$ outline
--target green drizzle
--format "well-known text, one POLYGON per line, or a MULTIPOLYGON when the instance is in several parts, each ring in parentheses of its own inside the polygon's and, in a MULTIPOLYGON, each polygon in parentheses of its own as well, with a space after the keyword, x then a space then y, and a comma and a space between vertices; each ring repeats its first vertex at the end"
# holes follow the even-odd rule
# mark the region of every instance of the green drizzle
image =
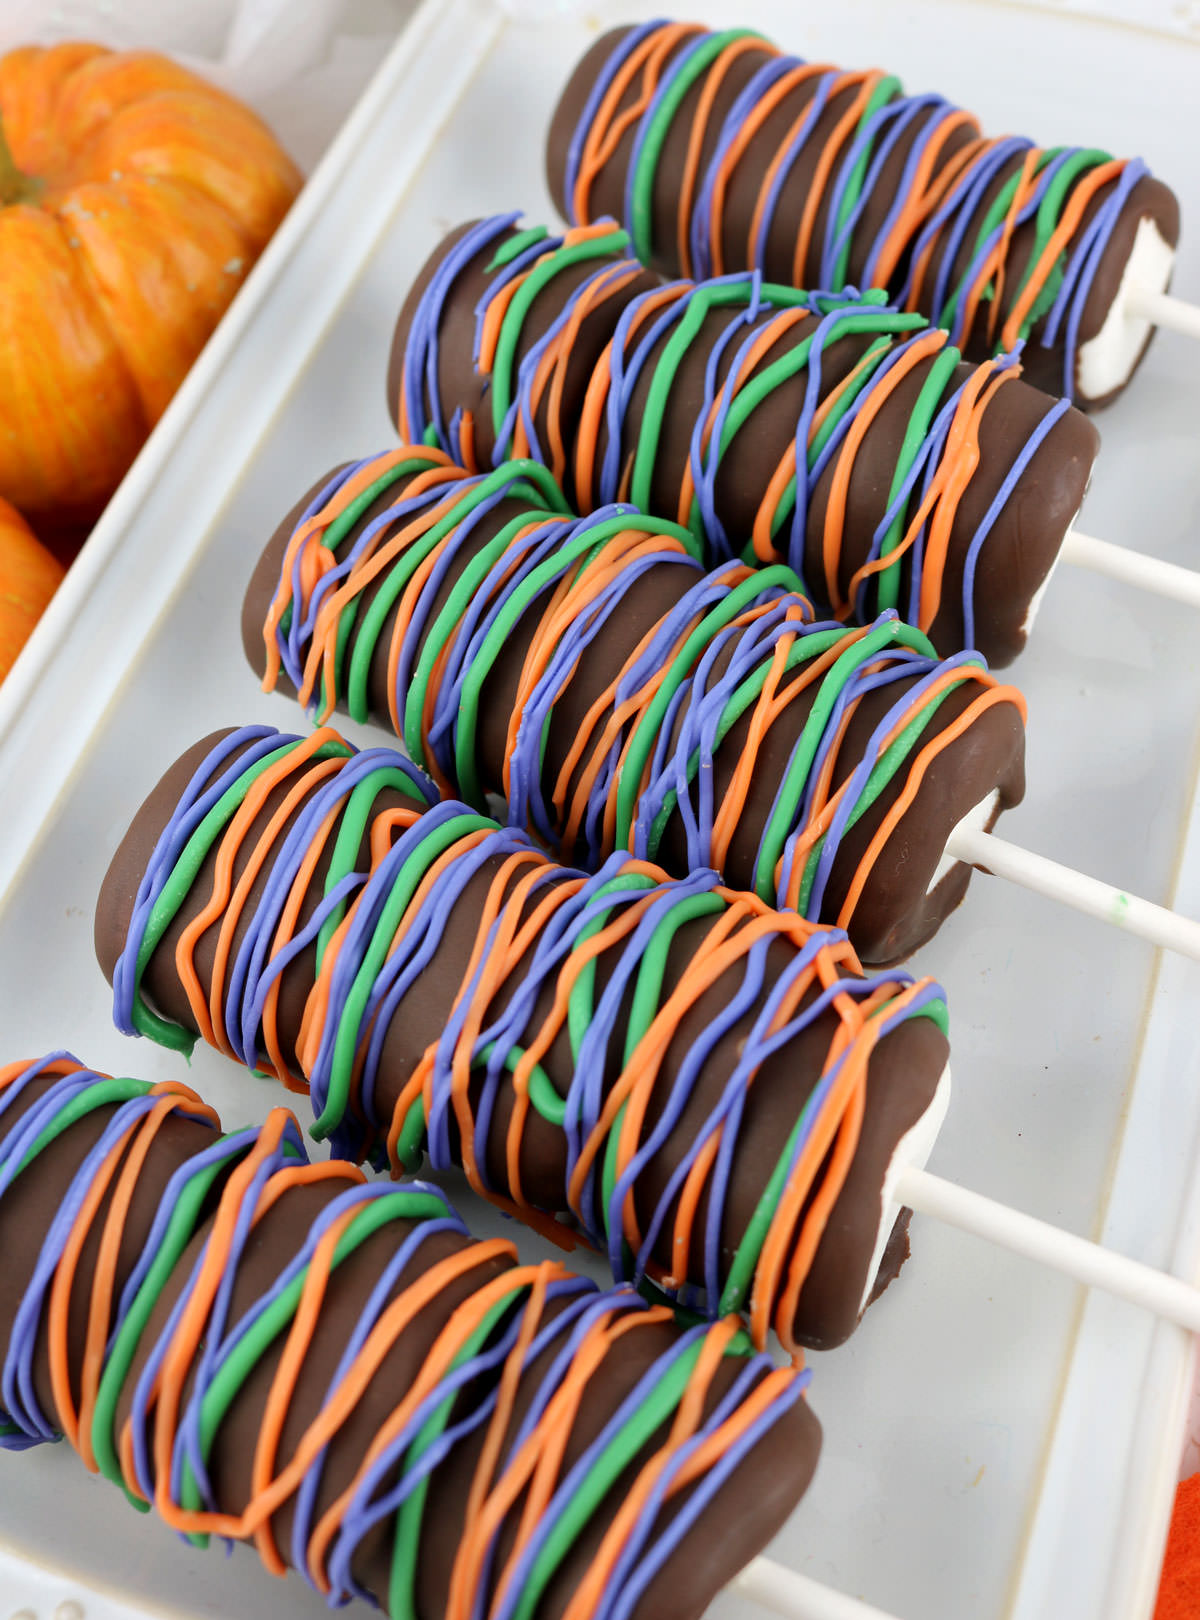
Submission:
POLYGON ((535 299, 560 271, 593 260, 612 257, 628 246, 629 238, 625 232, 614 230, 564 246, 538 262, 527 274, 514 294, 502 319, 491 373, 492 413, 495 432, 499 436, 513 398, 517 347, 524 321, 535 299))
POLYGON ((653 194, 657 165, 671 124, 690 89, 728 45, 742 39, 761 39, 764 49, 771 50, 769 43, 754 31, 745 29, 730 29, 711 34, 682 62, 647 126, 634 173, 632 193, 632 229, 634 252, 645 264, 653 258, 653 194))

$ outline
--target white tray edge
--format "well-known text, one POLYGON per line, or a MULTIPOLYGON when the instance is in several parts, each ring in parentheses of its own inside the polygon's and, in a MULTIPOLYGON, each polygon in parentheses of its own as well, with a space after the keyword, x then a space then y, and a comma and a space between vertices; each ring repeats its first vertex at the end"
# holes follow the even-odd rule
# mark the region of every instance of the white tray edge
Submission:
POLYGON ((198 487, 184 512, 156 503, 157 484, 172 458, 186 449, 195 462, 242 469, 336 313, 456 101, 504 23, 496 8, 484 0, 423 0, 343 126, 144 446, 0 689, 0 756, 6 764, 0 795, 6 817, 0 849, 0 900, 32 850, 50 807, 69 782, 73 764, 121 687, 125 672, 115 637, 104 647, 106 625, 117 626, 125 603, 135 599, 146 635, 184 579, 223 504, 224 490, 198 487), (342 181, 364 148, 380 144, 385 130, 389 182, 355 208, 338 195, 342 181), (320 300, 301 299, 292 256, 315 250, 323 219, 341 248, 329 261, 320 300), (220 419, 218 396, 229 397, 231 370, 245 387, 238 420, 220 419), (165 545, 149 560, 143 537, 145 525, 161 520, 165 545), (50 737, 37 735, 49 714, 72 717, 50 737), (78 644, 68 659, 57 656, 68 641, 85 644, 90 664, 78 644), (424 70, 424 52, 440 62, 439 74, 424 70), (85 666, 91 672, 84 688, 77 673, 85 666))
MULTIPOLYGON (((1195 966, 1176 955, 1158 952, 1124 1128, 1116 1150, 1103 1222, 1092 1237, 1115 1250, 1149 1259, 1188 1281, 1200 1283, 1200 1156, 1200 1104, 1170 1086, 1169 1075, 1177 1073, 1181 1030, 1177 1009, 1195 999, 1195 966), (1181 1211, 1165 1253, 1146 1255, 1144 1243, 1150 1205, 1163 1200, 1181 1211), (1174 1166, 1164 1164, 1161 1153, 1165 1106, 1191 1148, 1174 1166), (1155 1165, 1159 1178, 1150 1186, 1146 1166, 1155 1165)), ((1154 1608, 1197 1360, 1197 1340, 1178 1327, 1162 1322, 1147 1325, 1139 1427, 1126 1438, 1126 1466, 1122 1480, 1097 1482, 1120 1493, 1126 1533, 1106 1547, 1090 1546, 1096 1585, 1096 1620, 1149 1620, 1154 1608)), ((1062 1390, 1011 1609, 1012 1620, 1044 1620, 1065 1543, 1086 1541, 1087 1530, 1077 1522, 1081 1480, 1089 1480, 1089 1446, 1103 1408, 1103 1378, 1114 1346, 1128 1339, 1128 1317, 1118 1303, 1094 1291, 1083 1302, 1069 1371, 1062 1390)), ((1200 915, 1200 753, 1191 761, 1191 814, 1182 830, 1170 905, 1189 915, 1200 915)))
MULTIPOLYGON (((225 491, 200 489, 182 520, 173 512, 172 541, 146 570, 138 530, 166 514, 156 482, 190 434, 192 455, 242 470, 330 324, 454 105, 506 24, 494 0, 423 0, 240 293, 129 473, 0 692, 0 812, 7 835, 0 845, 0 902, 38 843, 41 828, 56 801, 70 786, 76 760, 124 684, 127 671, 102 634, 135 587, 146 636, 183 584, 224 503, 225 491), (382 142, 389 115, 403 126, 401 141, 388 144, 390 182, 364 208, 338 213, 338 187, 365 147, 382 142), (324 213, 340 244, 319 299, 296 306, 290 256, 311 247, 324 213), (256 383, 236 424, 219 419, 218 394, 229 390, 229 370, 253 379, 258 359, 270 357, 269 384, 256 383), (77 659, 56 659, 65 637, 78 636, 94 655, 87 691, 78 692, 77 659), (38 719, 57 712, 72 716, 53 736, 54 764, 49 766, 38 719), (394 103, 404 95, 417 113, 400 121, 394 103)), ((1148 1362, 1147 1397, 1157 1412, 1153 1425, 1143 1425, 1125 1482, 1127 1503, 1145 1532, 1095 1556, 1105 1568, 1103 1620, 1144 1620, 1150 1611, 1173 1483, 1163 1470, 1164 1435, 1182 1436, 1192 1357, 1185 1335, 1161 1326, 1148 1362)), ((1082 1429, 1095 1420, 1094 1388, 1081 1367, 1081 1353, 1109 1338, 1112 1304, 1092 1295, 1081 1311, 1076 1347, 1047 1450, 1041 1491, 1024 1558, 1014 1577, 1010 1620, 1047 1620, 1045 1601, 1078 1473, 1082 1429)), ((1141 1116, 1142 1081, 1166 1052, 1172 975, 1188 968, 1165 960, 1155 981, 1125 1135, 1114 1171, 1101 1239, 1137 1252, 1125 1237, 1141 1116)), ((0 1575, 6 1598, 19 1604, 46 1602, 47 1587, 71 1579, 10 1549, 0 1549, 0 1575)), ((1174 902, 1200 915, 1200 809, 1193 803, 1174 902)), ((1180 1275, 1200 1276, 1200 1190, 1198 1183, 1170 1260, 1180 1275)), ((86 1620, 143 1620, 151 1612, 106 1596, 55 1591, 55 1601, 87 1599, 86 1620)), ((1113 25, 1113 18, 1072 11, 1081 24, 1113 25)), ((1028 0, 1007 0, 1016 10, 1042 9, 1028 0)))
MULTIPOLYGON (((187 512, 166 511, 157 486, 172 459, 186 450, 195 462, 243 470, 339 308, 452 109, 504 23, 496 9, 482 0, 423 0, 351 113, 134 463, 0 689, 0 902, 38 845, 40 833, 57 799, 69 789, 76 761, 128 676, 117 628, 133 592, 147 636, 187 575, 223 507, 228 491, 192 478, 187 512), (365 149, 375 146, 386 156, 389 181, 362 205, 347 206, 338 189, 365 149), (318 251, 322 224, 336 234, 342 250, 330 259, 320 301, 299 298, 294 256, 318 251), (146 528, 157 521, 170 540, 147 567, 146 528), (232 375, 246 406, 235 422, 221 413, 232 375), (436 75, 426 71, 430 55, 442 66, 436 75), (66 641, 76 642, 70 657, 59 656, 66 641), (81 690, 80 669, 91 671, 81 690)), ((82 1583, 77 1575, 0 1542, 0 1613, 43 1620, 162 1620, 163 1615, 82 1583)))

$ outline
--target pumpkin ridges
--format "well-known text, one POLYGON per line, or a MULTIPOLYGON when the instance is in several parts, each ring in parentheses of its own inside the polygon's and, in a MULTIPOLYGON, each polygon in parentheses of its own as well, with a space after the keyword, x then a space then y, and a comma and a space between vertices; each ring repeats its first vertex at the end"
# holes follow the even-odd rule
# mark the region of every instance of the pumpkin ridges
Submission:
POLYGON ((0 57, 0 109, 18 167, 47 181, 49 201, 83 181, 107 181, 133 167, 160 177, 172 172, 170 148, 190 135, 197 148, 221 154, 210 179, 198 172, 187 175, 206 194, 235 212, 253 215, 250 240, 264 243, 304 178, 279 146, 266 124, 247 106, 179 65, 150 53, 112 53, 91 45, 46 47, 26 47, 0 57), (125 146, 143 139, 159 119, 167 131, 165 153, 141 161, 125 146), (269 184, 246 185, 255 168, 269 176, 269 184))
POLYGON ((302 178, 257 116, 176 65, 148 55, 121 55, 88 45, 16 52, 0 58, 0 114, 13 119, 10 133, 18 166, 47 180, 38 208, 0 207, 0 258, 6 267, 0 281, 0 488, 28 511, 88 523, 111 492, 297 191, 302 178))
POLYGON ((97 302, 138 393, 149 426, 156 422, 245 276, 246 246, 229 217, 205 196, 167 181, 154 186, 133 177, 121 186, 79 186, 58 212, 65 229, 74 229, 91 276, 97 302))
POLYGON ((188 182, 235 216, 250 246, 261 250, 292 202, 300 179, 299 173, 257 122, 251 124, 217 119, 202 98, 166 91, 159 97, 132 104, 115 117, 92 145, 88 158, 95 174, 106 177, 112 170, 188 182))
POLYGON ((57 109, 64 76, 105 51, 101 46, 81 42, 51 47, 21 47, 0 57, 0 111, 4 116, 8 137, 20 167, 39 174, 60 166, 64 155, 58 135, 57 109))
POLYGON ((10 504, 0 498, 0 681, 5 677, 63 577, 63 568, 39 542, 22 518, 10 504))
POLYGON ((73 65, 63 76, 56 112, 64 134, 73 145, 86 142, 98 127, 127 107, 167 92, 200 93, 222 117, 249 119, 267 128, 249 107, 214 82, 199 75, 170 58, 152 51, 105 52, 73 65))
POLYGON ((122 142, 121 131, 133 124, 143 128, 146 119, 161 116, 178 136, 180 118, 186 118, 206 141, 226 139, 234 149, 276 165, 282 179, 294 195, 303 179, 264 122, 251 109, 226 92, 167 59, 148 53, 121 53, 87 61, 67 77, 62 86, 55 112, 62 143, 77 156, 72 178, 109 179, 111 165, 91 154, 97 141, 110 151, 122 142))
POLYGON ((55 112, 64 140, 72 149, 88 145, 112 119, 129 107, 164 92, 189 91, 203 95, 226 116, 239 105, 200 77, 170 59, 153 53, 131 51, 109 54, 84 62, 63 77, 55 112))
POLYGON ((0 491, 33 516, 64 506, 81 513, 94 512, 126 470, 147 429, 135 388, 95 302, 86 270, 70 247, 56 220, 36 208, 0 209, 0 262, 20 266, 20 274, 8 273, 0 285, 0 491))
POLYGON ((27 202, 35 203, 39 200, 43 187, 43 182, 35 176, 26 174, 18 168, 5 133, 2 116, 0 116, 0 208, 27 202))

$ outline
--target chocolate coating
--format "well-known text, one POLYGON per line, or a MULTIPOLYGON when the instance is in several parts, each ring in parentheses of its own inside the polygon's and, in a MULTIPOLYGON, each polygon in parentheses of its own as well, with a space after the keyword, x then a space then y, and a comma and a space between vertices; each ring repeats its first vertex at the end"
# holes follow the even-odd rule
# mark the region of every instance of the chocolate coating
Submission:
MULTIPOLYGON (((7 1356, 16 1313, 33 1274, 43 1244, 76 1169, 99 1140, 114 1109, 110 1107, 89 1112, 38 1154, 33 1168, 18 1175, 0 1198, 0 1365, 7 1356)), ((166 1185, 180 1165, 213 1145, 214 1131, 203 1123, 174 1114, 165 1120, 143 1167, 124 1227, 113 1281, 116 1298, 139 1260, 166 1185)), ((87 1325, 88 1280, 95 1271, 103 1226, 112 1204, 112 1184, 99 1204, 95 1222, 82 1248, 68 1313, 70 1382, 76 1401, 87 1325)), ((43 1320, 37 1336, 33 1365, 37 1401, 47 1417, 56 1412, 50 1370, 48 1334, 43 1320)), ((55 1083, 51 1077, 37 1077, 0 1115, 1 1142, 36 1101, 45 1095, 55 1083)))
MULTIPOLYGON (((737 1467, 644 1593, 634 1612, 640 1619, 697 1620, 719 1589, 777 1532, 808 1486, 819 1452, 820 1427, 803 1399, 780 1414, 737 1467)), ((352 1478, 372 1441, 413 1383, 435 1338, 460 1301, 513 1263, 492 1258, 447 1288, 401 1332, 360 1400, 328 1446, 315 1511, 323 1513, 352 1478)), ((0 1348, 6 1348, 21 1298, 46 1233, 79 1167, 113 1111, 106 1107, 67 1129, 0 1198, 0 1237, 6 1262, 0 1272, 0 1348)), ((411 1225, 397 1221, 375 1232, 333 1272, 283 1427, 278 1456, 288 1458, 319 1411, 345 1346, 374 1286, 411 1225)), ((431 1618, 444 1612, 469 1489, 487 1427, 455 1450, 431 1475, 418 1575, 418 1611, 431 1618)), ((290 1188, 261 1218, 237 1270, 232 1295, 233 1321, 262 1295, 301 1246, 310 1227, 345 1183, 323 1181, 290 1188)), ((239 1514, 250 1500, 252 1464, 269 1392, 287 1340, 282 1334, 253 1369, 215 1433, 209 1475, 219 1511, 239 1514)), ((211 1144, 214 1133, 201 1123, 174 1118, 167 1122, 148 1155, 128 1213, 113 1297, 118 1297, 144 1243, 168 1179, 181 1162, 211 1144)), ((584 1394, 565 1459, 570 1466, 678 1330, 668 1322, 621 1341, 600 1365, 584 1394)), ((650 1438, 577 1540, 537 1608, 537 1620, 559 1620, 637 1469, 663 1435, 650 1438)), ((156 1303, 118 1404, 117 1428, 127 1419, 137 1377, 182 1288, 212 1221, 207 1216, 156 1303)), ((72 1384, 78 1387, 97 1244, 89 1239, 82 1252, 72 1288, 68 1358, 72 1384)), ((387 1520, 362 1541, 355 1576, 386 1610, 392 1541, 387 1520)), ((429 1238, 397 1280, 393 1299, 438 1260, 472 1246, 473 1240, 450 1231, 429 1238)), ((506 1438, 513 1438, 549 1360, 549 1352, 524 1375, 506 1438)), ((270 1519, 280 1550, 289 1559, 296 1498, 288 1497, 270 1519)), ((34 1366, 39 1401, 54 1414, 45 1333, 37 1342, 34 1366)), ((38 1081, 0 1119, 0 1139, 53 1081, 38 1081)), ((737 1360, 725 1360, 706 1398, 703 1410, 711 1411, 738 1375, 737 1360)), ((513 1545, 520 1503, 506 1518, 499 1543, 502 1555, 513 1545)), ((107 1199, 98 1212, 97 1231, 107 1211, 107 1199)), ((550 1305, 546 1322, 562 1307, 550 1305)))
MULTIPOLYGON (((1068 409, 1051 425, 998 514, 979 553, 969 594, 974 623, 965 619, 964 584, 973 540, 1023 448, 1057 403, 1023 379, 1007 381, 982 416, 978 459, 954 514, 930 638, 943 657, 975 645, 995 668, 1009 664, 1025 646, 1030 603, 1048 575, 1086 492, 1099 441, 1095 429, 1080 412, 1068 409)), ((794 441, 807 387, 807 369, 777 384, 723 453, 714 491, 714 512, 736 551, 748 541, 763 494, 794 441)), ((836 574, 837 593, 845 597, 889 506, 890 489, 916 400, 934 362, 928 358, 916 365, 881 406, 858 446, 851 475, 836 574)), ((486 377, 477 371, 472 353, 476 309, 488 285, 492 247, 475 254, 452 284, 438 332, 438 392, 444 402, 473 413, 476 465, 486 468, 494 458, 495 438, 486 377)), ((729 322, 724 310, 709 310, 684 354, 664 405, 648 509, 656 516, 675 518, 711 356, 729 322)), ((622 308, 648 285, 644 273, 584 319, 585 342, 568 370, 557 415, 565 437, 579 434, 584 394, 601 349, 601 317, 610 336, 622 308)), ((537 293, 521 326, 515 357, 518 365, 547 332, 593 267, 590 261, 563 270, 537 293)), ((806 517, 803 577, 817 600, 833 598, 826 586, 825 523, 837 459, 829 461, 811 496, 806 517)), ((445 238, 423 269, 399 315, 389 359, 388 391, 393 420, 398 422, 400 382, 411 329, 420 300, 438 267, 469 225, 445 238)), ((671 336, 664 332, 645 363, 623 419, 622 464, 629 465, 647 412, 654 365, 671 336)), ((868 337, 858 334, 826 346, 821 364, 824 397, 850 372, 866 350, 868 337)), ((759 377, 804 339, 795 329, 777 340, 746 374, 759 377)), ((573 475, 579 440, 566 442, 565 493, 578 510, 581 496, 573 475)), ((549 442, 549 402, 544 397, 534 418, 540 444, 549 442)), ((899 601, 910 599, 912 551, 900 565, 899 601)), ((734 359, 732 344, 720 356, 714 375, 722 383, 734 359)), ((943 399, 972 374, 964 361, 943 391, 943 399)), ((607 421, 601 422, 596 443, 597 463, 608 450, 607 421)), ((743 327, 745 338, 772 320, 768 309, 743 327)))
MULTIPOLYGON (((1147 175, 1138 180, 1125 200, 1098 263, 1079 319, 1078 340, 1081 345, 1098 334, 1113 304, 1142 219, 1151 220, 1169 247, 1179 243, 1180 214, 1177 197, 1162 181, 1147 175)), ((816 176, 818 158, 853 97, 844 87, 832 94, 780 188, 760 267, 769 280, 804 286, 820 284, 813 251, 796 276, 795 243, 816 176)), ((772 112, 746 146, 726 193, 720 244, 726 271, 750 268, 747 249, 754 207, 765 175, 796 121, 812 101, 816 80, 800 82, 772 112)), ((709 76, 701 74, 689 87, 669 125, 655 173, 652 195, 653 266, 672 276, 683 272, 675 234, 679 189, 688 154, 689 133, 709 76)), ((576 66, 556 106, 547 136, 545 160, 549 192, 564 218, 571 214, 565 192, 567 151, 591 91, 611 53, 630 29, 615 28, 596 40, 576 66)), ((907 159, 940 112, 931 107, 921 111, 898 133, 876 180, 866 193, 863 210, 851 238, 845 281, 864 286, 867 254, 898 191, 907 159)), ((719 134, 740 93, 775 52, 765 48, 750 51, 731 64, 710 102, 700 145, 699 173, 713 157, 719 134)), ((635 120, 622 131, 595 178, 589 202, 589 216, 624 218, 626 179, 638 128, 635 120)), ((1064 390, 1064 348, 1061 340, 1045 344, 1046 314, 1033 322, 1022 359, 1028 382, 1053 394, 1064 390)), ((1036 222, 1028 219, 1013 230, 1007 252, 998 324, 1009 314, 1036 241, 1036 222)), ((948 232, 942 232, 931 258, 924 285, 932 287, 944 260, 954 248, 950 285, 957 285, 974 251, 968 237, 954 245, 948 232)), ((970 118, 942 140, 929 175, 932 183, 979 130, 970 118)), ((1022 165, 1022 153, 1014 152, 984 187, 975 212, 981 218, 1022 165)), ((1099 409, 1123 391, 1125 382, 1098 396, 1082 389, 1077 362, 1072 396, 1084 409, 1099 409)), ((1100 188, 1082 212, 1072 238, 1078 241, 1114 189, 1115 181, 1100 188)), ((968 359, 983 360, 989 351, 984 318, 974 321, 965 350, 968 359)), ((829 199, 824 193, 817 208, 811 242, 820 243, 826 227, 829 199)), ((898 287, 908 269, 906 256, 890 283, 898 287)), ((617 105, 623 111, 635 100, 632 86, 617 105)), ((1153 334, 1153 328, 1128 376, 1142 360, 1153 334)), ((667 54, 665 67, 683 50, 682 42, 667 54)), ((932 320, 939 312, 922 307, 932 320)))
MULTIPOLYGON (((951 831, 970 810, 996 790, 1000 798, 988 825, 1024 794, 1024 738, 1021 714, 1012 702, 995 703, 937 755, 871 871, 848 928, 861 960, 886 965, 904 959, 928 940, 965 895, 971 869, 957 862, 935 886, 933 879, 951 831)), ((658 563, 629 584, 621 607, 587 649, 555 709, 545 746, 543 781, 554 780, 564 764, 585 715, 607 689, 638 642, 696 580, 694 565, 658 563)), ((745 809, 725 860, 724 875, 733 888, 752 889, 758 847, 791 753, 816 698, 815 686, 788 706, 765 738, 745 809)), ((514 711, 521 668, 538 624, 537 604, 516 623, 481 694, 479 748, 484 788, 502 795, 509 718, 514 711)), ((260 676, 265 668, 264 624, 289 536, 316 487, 283 520, 256 565, 243 605, 242 630, 246 655, 260 676)), ((901 769, 844 837, 834 862, 819 921, 836 921, 864 854, 908 778, 901 769)), ((835 767, 834 784, 839 785, 863 756, 874 730, 905 688, 900 684, 865 695, 851 721, 835 767)), ((507 498, 475 526, 471 543, 442 582, 427 622, 431 624, 466 564, 521 508, 507 498)), ((389 728, 387 650, 397 609, 392 607, 372 659, 368 687, 372 716, 389 728)), ((730 728, 713 754, 714 788, 719 803, 746 743, 751 720, 747 712, 730 728)), ((657 860, 675 875, 686 876, 689 861, 681 816, 670 820, 657 860)), ((950 727, 975 696, 966 684, 951 691, 928 725, 927 739, 950 727)), ((364 526, 403 494, 403 480, 363 514, 364 526)), ((364 592, 359 625, 382 582, 382 577, 364 592)))
MULTIPOLYGON (((858 1152, 798 1301, 794 1330, 797 1341, 822 1349, 844 1340, 860 1317, 881 1217, 881 1188, 898 1141, 929 1108, 948 1055, 946 1039, 928 1018, 908 1019, 880 1041, 870 1059, 863 1129, 858 1152)), ((749 1092, 721 1240, 731 1254, 756 1208, 778 1155, 821 1071, 836 1020, 826 1012, 764 1064, 749 1092)), ((459 989, 476 932, 477 910, 495 874, 492 864, 474 878, 453 910, 434 956, 409 993, 399 1002, 385 1037, 377 1092, 379 1113, 386 1119, 423 1051, 440 1035, 459 989)), ((138 812, 106 875, 95 916, 97 958, 110 982, 126 935, 137 887, 155 843, 184 787, 215 740, 210 737, 175 763, 138 812)), ((652 1207, 733 1071, 750 1019, 733 1022, 713 1050, 677 1125, 638 1183, 635 1197, 652 1207)), ((174 947, 188 919, 199 911, 208 893, 216 853, 209 854, 179 915, 149 959, 142 990, 161 1014, 194 1031, 195 1023, 174 965, 174 947)), ((527 1197, 544 1209, 564 1209, 565 1145, 563 1134, 534 1113, 521 1139, 520 1172, 527 1197)), ((696 1033, 733 994, 738 977, 726 972, 682 1020, 666 1055, 664 1094, 677 1074, 696 1033)), ((286 1051, 295 1038, 312 974, 311 960, 298 956, 282 974, 278 1021, 286 1051)), ((512 1091, 503 1088, 488 1143, 488 1170, 498 1188, 508 1184, 502 1143, 512 1104, 512 1091)), ((679 930, 667 960, 665 995, 674 987, 709 922, 699 918, 679 930)), ((542 1062, 560 1095, 566 1092, 571 1060, 566 1038, 560 1036, 542 1062)), ((217 931, 210 928, 200 939, 195 961, 202 985, 210 984, 217 931)), ((777 941, 767 959, 765 994, 787 960, 788 947, 777 941)), ((235 937, 235 950, 267 880, 266 866, 256 881, 235 937)), ((599 985, 607 983, 613 957, 606 951, 597 961, 599 985)), ((657 1256, 665 1265, 670 1257, 669 1220, 657 1256)), ((258 825, 265 825, 279 799, 273 795, 263 807, 258 825)), ((252 829, 234 873, 239 872, 256 835, 252 829)), ((694 1229, 698 1242, 703 1231, 705 1201, 694 1229)), ((893 1248, 890 1262, 898 1268, 904 1254, 893 1248)), ((503 988, 491 1008, 503 1006, 508 992, 503 988)))

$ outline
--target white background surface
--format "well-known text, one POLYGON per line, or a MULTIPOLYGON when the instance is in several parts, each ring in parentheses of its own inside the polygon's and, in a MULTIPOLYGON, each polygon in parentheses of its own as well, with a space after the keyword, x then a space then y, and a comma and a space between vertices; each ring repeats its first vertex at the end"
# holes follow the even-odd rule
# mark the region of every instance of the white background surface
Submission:
MULTIPOLYGON (((157 1078, 180 1073, 180 1059, 116 1036, 90 946, 91 908, 108 858, 141 797, 181 749, 214 726, 263 717, 290 726, 299 711, 257 693, 240 655, 236 621, 244 582, 262 543, 297 493, 337 459, 391 442, 382 388, 391 325, 407 284, 444 229, 472 214, 519 206, 548 221, 540 143, 558 88, 599 22, 650 13, 645 5, 596 5, 585 17, 501 29, 491 0, 442 0, 417 57, 362 136, 347 183, 329 190, 303 241, 285 235, 180 399, 95 542, 92 560, 52 609, 0 704, 0 982, 4 987, 6 1057, 67 1043, 92 1063, 157 1078)), ((784 1562, 910 1620, 1139 1620, 1149 1602, 1175 1467, 1188 1347, 1127 1307, 1085 1302, 1076 1288, 923 1222, 911 1266, 845 1350, 815 1358, 813 1402, 827 1433, 817 1483, 774 1549, 784 1562)), ((1200 965, 1171 964, 1155 999, 1154 956, 1147 948, 983 877, 917 966, 940 976, 950 992, 957 1095, 930 1168, 1155 1263, 1196 1256, 1196 1229, 1188 1199, 1200 1126, 1200 1057, 1192 1031, 1200 965)), ((1200 664, 1195 616, 1065 569, 1047 597, 1033 647, 1014 672, 1030 698, 1029 800, 1002 825, 1005 835, 1158 900, 1167 898, 1181 858, 1195 775, 1200 664)), ((844 0, 838 7, 746 0, 738 12, 803 54, 892 67, 913 91, 936 86, 979 110, 987 127, 1138 152, 1179 189, 1186 219, 1200 220, 1200 166, 1192 155, 1200 51, 1176 37, 1081 21, 1069 7, 844 0)), ((307 1620, 326 1611, 296 1580, 273 1583, 240 1548, 230 1560, 176 1546, 61 1449, 0 1459, 0 1541, 65 1573, 24 1592, 14 1574, 10 1611, 30 1602, 42 1620, 83 1581, 165 1615, 307 1620)), ((1123 400, 1100 419, 1105 447, 1082 523, 1090 532, 1200 567, 1197 352, 1164 338, 1123 400)), ((190 1075, 234 1123, 265 1111, 278 1094, 202 1050, 190 1075)), ((1186 237, 1176 290, 1200 296, 1200 240, 1186 237)), ((1180 879, 1184 908, 1200 916, 1200 870, 1193 854, 1180 879)), ((721 22, 730 5, 694 0, 691 13, 721 22)), ((713 1613, 749 1620, 750 1606, 725 1597, 713 1613)), ((0 1618, 11 1594, 0 1570, 0 1618)))

